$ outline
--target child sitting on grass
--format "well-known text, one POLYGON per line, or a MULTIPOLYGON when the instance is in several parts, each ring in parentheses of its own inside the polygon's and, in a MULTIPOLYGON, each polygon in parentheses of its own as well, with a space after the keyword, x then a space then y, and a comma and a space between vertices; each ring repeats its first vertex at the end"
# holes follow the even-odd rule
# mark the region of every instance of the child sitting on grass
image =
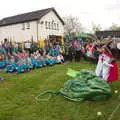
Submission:
POLYGON ((53 65, 57 63, 57 61, 56 57, 49 56, 51 55, 48 53, 45 55, 44 54, 44 58, 45 60, 47 65, 53 65))
POLYGON ((64 58, 62 54, 59 54, 57 57, 57 62, 60 63, 64 63, 64 58))
POLYGON ((6 62, 5 55, 2 53, 0 53, 0 67, 1 69, 5 67, 7 64, 7 60, 6 62))
POLYGON ((10 56, 9 62, 5 69, 6 72, 15 72, 16 71, 18 66, 15 60, 15 57, 14 56, 10 56))

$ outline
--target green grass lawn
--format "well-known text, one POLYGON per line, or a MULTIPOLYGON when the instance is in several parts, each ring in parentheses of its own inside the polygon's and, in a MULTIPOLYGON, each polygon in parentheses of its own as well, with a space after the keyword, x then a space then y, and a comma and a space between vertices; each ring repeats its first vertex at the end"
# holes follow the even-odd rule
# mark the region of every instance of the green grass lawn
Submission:
MULTIPOLYGON (((53 97, 47 102, 38 102, 35 100, 35 96, 39 94, 39 93, 47 88, 53 90, 59 90, 69 78, 66 74, 67 68, 71 68, 76 70, 92 68, 93 70, 95 67, 95 65, 91 63, 83 61, 79 62, 81 63, 71 63, 59 65, 56 65, 52 67, 47 67, 30 71, 30 72, 22 74, 12 74, 8 73, 0 72, 0 76, 5 76, 6 80, 0 82, 0 120, 107 120, 107 119, 115 108, 120 102, 118 98, 119 93, 118 95, 113 92, 113 95, 109 100, 105 101, 101 101, 93 102, 89 101, 81 102, 73 102, 68 100, 61 96, 57 95, 53 95, 53 97), (105 114, 104 115, 105 117, 106 118, 102 117, 98 119, 97 115, 96 115, 98 111, 100 111, 105 114)), ((118 90, 120 91, 120 81, 118 81, 111 84, 113 91, 117 89, 118 90)), ((112 120, 120 120, 120 108, 115 114, 115 115, 112 120)))

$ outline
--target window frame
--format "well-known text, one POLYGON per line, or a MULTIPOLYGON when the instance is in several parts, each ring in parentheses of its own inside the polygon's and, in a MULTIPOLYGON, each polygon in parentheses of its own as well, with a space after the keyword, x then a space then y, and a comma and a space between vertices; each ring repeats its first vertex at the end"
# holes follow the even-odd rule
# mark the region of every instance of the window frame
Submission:
POLYGON ((30 22, 27 22, 27 29, 30 29, 30 22))
POLYGON ((51 22, 48 22, 48 29, 51 29, 51 22))
POLYGON ((56 25, 58 24, 54 23, 54 30, 57 30, 57 26, 56 25))
POLYGON ((22 23, 22 30, 25 30, 25 23, 22 23))
POLYGON ((45 28, 48 29, 48 21, 45 21, 45 28))
POLYGON ((57 23, 57 29, 59 32, 59 23, 57 23))

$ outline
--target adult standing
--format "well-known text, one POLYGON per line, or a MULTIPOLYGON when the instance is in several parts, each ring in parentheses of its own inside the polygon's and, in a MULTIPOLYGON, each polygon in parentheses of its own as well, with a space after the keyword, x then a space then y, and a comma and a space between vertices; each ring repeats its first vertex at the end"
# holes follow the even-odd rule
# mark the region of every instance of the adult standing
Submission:
POLYGON ((26 43, 25 41, 25 50, 29 51, 29 53, 31 48, 31 44, 28 40, 26 43))
POLYGON ((64 45, 65 51, 65 53, 64 57, 65 61, 68 61, 69 59, 69 55, 68 51, 69 53, 69 48, 71 43, 66 39, 64 45))
POLYGON ((118 67, 114 57, 111 52, 107 47, 108 46, 104 46, 102 49, 104 55, 103 64, 103 79, 104 79, 109 82, 114 82, 112 81, 118 80, 118 67))
POLYGON ((81 54, 81 52, 82 46, 79 40, 77 40, 74 42, 75 52, 75 57, 76 61, 79 61, 81 57, 82 52, 81 54))
POLYGON ((96 74, 97 76, 101 76, 104 80, 108 82, 112 82, 116 80, 118 80, 118 69, 117 64, 114 57, 111 52, 108 48, 107 46, 103 46, 100 50, 102 52, 100 56, 99 55, 99 59, 96 69, 96 74))
POLYGON ((101 52, 100 53, 98 60, 98 61, 95 72, 97 76, 102 77, 103 65, 103 56, 101 46, 96 46, 97 51, 101 52))

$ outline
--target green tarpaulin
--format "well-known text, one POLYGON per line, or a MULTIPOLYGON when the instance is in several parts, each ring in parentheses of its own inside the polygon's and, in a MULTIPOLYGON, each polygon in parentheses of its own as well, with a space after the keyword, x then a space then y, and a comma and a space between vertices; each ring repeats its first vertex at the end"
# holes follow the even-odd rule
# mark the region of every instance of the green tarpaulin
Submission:
POLYGON ((71 78, 72 79, 68 80, 60 90, 56 91, 49 90, 45 91, 37 96, 36 99, 39 101, 47 101, 51 98, 51 94, 57 94, 61 95, 70 100, 75 101, 93 100, 104 100, 109 98, 110 96, 111 98, 112 93, 111 88, 107 82, 101 78, 96 76, 94 72, 95 71, 87 70, 83 70, 77 71, 70 69, 68 69, 67 76, 68 74, 71 78), (49 98, 45 99, 41 99, 40 97, 45 94, 48 93, 49 93, 49 98))
POLYGON ((64 87, 60 89, 60 93, 65 97, 71 100, 75 101, 92 100, 101 100, 109 98, 111 95, 112 94, 111 89, 108 83, 101 78, 96 76, 94 72, 89 70, 73 71, 75 70, 69 69, 67 73, 67 75, 71 76, 72 78, 72 79, 67 81, 64 85, 64 87))

